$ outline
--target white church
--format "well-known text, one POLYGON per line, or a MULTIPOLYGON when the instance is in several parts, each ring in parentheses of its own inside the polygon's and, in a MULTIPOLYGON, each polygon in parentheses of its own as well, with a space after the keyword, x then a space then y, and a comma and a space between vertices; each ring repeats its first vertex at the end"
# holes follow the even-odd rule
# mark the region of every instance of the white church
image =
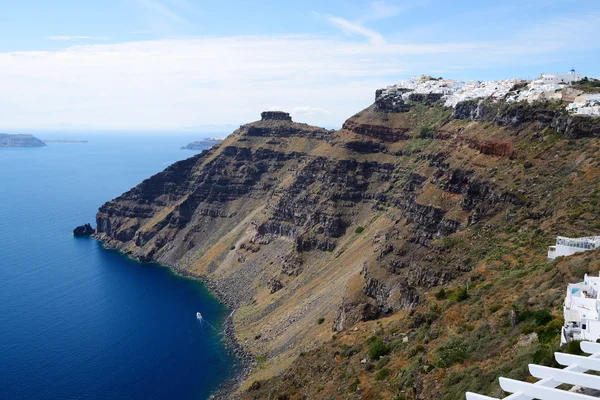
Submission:
POLYGON ((532 84, 542 84, 546 85, 563 84, 570 84, 574 82, 578 81, 582 79, 582 75, 578 73, 572 68, 568 73, 556 74, 545 74, 543 73, 539 79, 533 81, 532 84))

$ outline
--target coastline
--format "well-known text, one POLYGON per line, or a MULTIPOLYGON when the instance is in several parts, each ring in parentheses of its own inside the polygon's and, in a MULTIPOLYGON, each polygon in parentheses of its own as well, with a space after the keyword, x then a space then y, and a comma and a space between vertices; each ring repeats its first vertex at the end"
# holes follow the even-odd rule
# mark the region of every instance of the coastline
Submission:
POLYGON ((186 278, 198 280, 204 283, 209 290, 215 295, 218 300, 232 310, 225 322, 225 335, 227 344, 231 346, 231 350, 240 363, 241 370, 233 377, 222 383, 218 389, 208 398, 212 400, 225 400, 238 398, 235 393, 241 384, 249 375, 256 364, 254 357, 248 352, 243 347, 238 341, 235 335, 235 327, 233 323, 233 317, 238 310, 238 306, 226 292, 224 287, 208 277, 191 273, 174 266, 164 265, 169 268, 176 274, 186 278))
POLYGON ((248 352, 243 347, 238 341, 235 335, 235 327, 233 323, 233 317, 238 310, 238 306, 232 298, 227 294, 226 289, 215 281, 205 276, 191 273, 176 266, 159 263, 155 261, 143 261, 114 247, 107 246, 106 242, 95 235, 90 236, 99 243, 104 249, 109 250, 116 251, 123 256, 140 263, 155 263, 169 269, 175 274, 184 278, 201 281, 216 298, 221 303, 228 307, 231 311, 224 324, 225 342, 240 364, 240 370, 232 377, 221 383, 217 389, 209 397, 210 400, 227 400, 234 399, 238 397, 235 393, 242 383, 249 375, 256 365, 254 357, 248 352))

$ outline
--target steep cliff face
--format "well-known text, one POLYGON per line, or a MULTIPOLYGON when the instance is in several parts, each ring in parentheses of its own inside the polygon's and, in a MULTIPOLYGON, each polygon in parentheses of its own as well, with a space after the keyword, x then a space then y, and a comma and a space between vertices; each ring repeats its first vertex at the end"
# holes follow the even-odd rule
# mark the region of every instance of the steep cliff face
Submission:
MULTIPOLYGON (((596 204, 588 210, 586 201, 598 184, 596 121, 559 115, 548 105, 535 106, 470 103, 451 109, 440 106, 435 96, 414 97, 403 103, 387 104, 385 98, 347 120, 342 129, 335 132, 294 122, 284 113, 263 113, 261 120, 242 126, 220 144, 196 156, 173 165, 99 208, 96 237, 109 246, 141 260, 162 262, 183 273, 203 276, 213 281, 223 298, 238 309, 234 319, 238 341, 262 362, 249 381, 269 378, 286 369, 299 354, 330 342, 333 332, 343 331, 371 320, 403 314, 404 310, 418 309, 429 301, 431 289, 486 278, 473 272, 504 243, 520 247, 522 256, 542 260, 554 234, 579 235, 594 233, 596 204), (578 218, 570 218, 573 209, 579 210, 578 218), (574 186, 584 188, 574 196, 574 186)), ((262 388, 266 390, 283 390, 276 384, 283 374, 262 388)), ((390 398, 401 390, 386 390, 382 398, 390 398)), ((424 325, 427 317, 411 324, 424 325)))

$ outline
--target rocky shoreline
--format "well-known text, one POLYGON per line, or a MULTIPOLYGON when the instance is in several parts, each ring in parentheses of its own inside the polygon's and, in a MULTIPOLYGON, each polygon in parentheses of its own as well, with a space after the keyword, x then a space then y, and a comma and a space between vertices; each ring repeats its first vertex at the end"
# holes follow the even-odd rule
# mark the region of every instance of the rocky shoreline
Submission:
POLYGON ((226 342, 231 348, 232 352, 240 362, 241 370, 236 376, 223 383, 216 392, 211 395, 210 399, 215 400, 225 400, 237 398, 234 393, 241 384, 249 375, 256 366, 255 358, 248 352, 243 347, 238 341, 235 334, 235 327, 233 321, 233 317, 237 311, 238 306, 232 296, 228 295, 225 286, 204 276, 192 273, 174 266, 167 266, 174 272, 179 275, 185 277, 202 281, 206 286, 217 298, 220 302, 224 304, 232 310, 225 323, 225 331, 226 342))
MULTIPOLYGON (((238 397, 234 394, 241 384, 250 374, 256 365, 255 358, 248 352, 243 347, 238 341, 235 334, 235 328, 233 322, 233 317, 237 311, 238 307, 233 297, 227 293, 227 288, 213 280, 201 275, 191 273, 176 266, 162 264, 166 267, 170 269, 173 273, 186 278, 198 280, 204 283, 209 290, 213 293, 220 302, 232 310, 225 322, 225 329, 226 345, 230 347, 231 351, 240 363, 241 370, 233 377, 222 383, 218 389, 210 397, 211 400, 225 400, 234 399, 238 397)), ((100 242, 105 249, 118 251, 122 255, 139 262, 145 262, 137 258, 133 257, 116 248, 108 246, 105 241, 93 235, 94 238, 100 242)))

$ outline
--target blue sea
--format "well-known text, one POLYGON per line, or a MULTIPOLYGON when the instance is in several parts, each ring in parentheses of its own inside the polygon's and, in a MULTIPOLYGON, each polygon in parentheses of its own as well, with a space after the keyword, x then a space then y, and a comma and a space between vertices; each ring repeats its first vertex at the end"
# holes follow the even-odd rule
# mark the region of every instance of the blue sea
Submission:
POLYGON ((116 252, 106 250, 92 238, 73 238, 72 229, 88 221, 93 224, 98 207, 178 160, 192 156, 196 153, 179 147, 199 138, 187 135, 132 136, 111 134, 79 135, 36 134, 43 139, 77 139, 90 141, 82 144, 50 144, 44 148, 26 148, 0 149, 0 399, 205 399, 222 383, 236 373, 239 363, 227 348, 222 331, 229 310, 215 299, 201 283, 174 275, 165 266, 136 263, 116 252), (198 310, 207 321, 203 323, 195 318, 198 310))

